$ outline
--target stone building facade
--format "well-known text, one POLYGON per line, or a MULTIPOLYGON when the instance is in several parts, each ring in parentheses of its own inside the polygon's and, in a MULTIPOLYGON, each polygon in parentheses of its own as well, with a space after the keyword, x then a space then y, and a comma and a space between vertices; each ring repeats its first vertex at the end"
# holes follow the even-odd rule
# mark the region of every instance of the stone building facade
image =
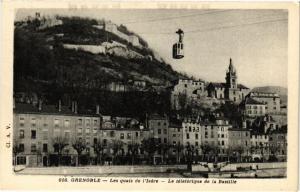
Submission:
POLYGON ((179 109, 182 107, 180 102, 181 102, 182 99, 186 100, 186 103, 190 103, 195 96, 196 95, 206 95, 205 84, 205 82, 201 80, 184 79, 180 79, 173 83, 176 84, 172 87, 171 96, 171 105, 173 109, 179 109))
POLYGON ((67 143, 67 147, 61 152, 66 155, 65 157, 66 164, 70 164, 75 163, 73 156, 77 155, 76 151, 71 146, 75 139, 82 140, 86 145, 88 150, 90 149, 94 141, 98 139, 98 135, 100 131, 100 114, 77 114, 77 105, 71 110, 67 107, 60 104, 58 106, 52 105, 43 105, 39 104, 39 107, 35 107, 30 104, 17 104, 14 110, 13 122, 14 124, 14 138, 15 146, 19 149, 15 159, 17 163, 22 163, 28 166, 34 166, 41 165, 48 166, 54 164, 53 155, 58 153, 54 147, 55 139, 62 139, 67 143))
POLYGON ((287 127, 278 129, 270 132, 269 137, 269 144, 270 156, 271 156, 277 160, 282 161, 286 161, 287 159, 287 127))
POLYGON ((250 117, 264 116, 266 113, 266 104, 255 100, 251 98, 246 98, 241 104, 241 106, 244 111, 244 115, 250 117))
POLYGON ((238 79, 236 70, 232 63, 232 59, 230 57, 230 61, 228 69, 226 73, 226 78, 225 76, 226 82, 224 83, 210 83, 207 87, 208 96, 211 97, 219 99, 223 99, 227 100, 232 101, 235 103, 240 103, 250 91, 250 89, 243 85, 238 83, 237 79, 238 79))
POLYGON ((280 112, 280 98, 278 94, 276 93, 266 93, 256 92, 251 92, 246 96, 255 100, 265 104, 266 106, 266 113, 269 114, 279 114, 280 112))
POLYGON ((252 157, 253 160, 267 160, 269 157, 269 135, 267 134, 261 133, 257 133, 253 132, 252 134, 251 132, 251 140, 250 138, 251 144, 250 153, 252 157))
POLYGON ((230 128, 229 131, 229 153, 231 153, 231 155, 235 156, 237 161, 242 160, 248 159, 250 155, 250 150, 251 144, 250 140, 251 136, 250 134, 250 130, 243 128, 230 128))

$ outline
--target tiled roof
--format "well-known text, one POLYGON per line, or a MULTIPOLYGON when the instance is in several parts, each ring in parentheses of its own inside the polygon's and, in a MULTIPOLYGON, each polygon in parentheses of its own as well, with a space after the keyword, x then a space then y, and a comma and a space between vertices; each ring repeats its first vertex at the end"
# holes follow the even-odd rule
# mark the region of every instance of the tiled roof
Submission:
POLYGON ((40 111, 37 106, 33 106, 32 104, 21 103, 17 103, 15 104, 14 113, 30 113, 45 114, 64 115, 82 115, 97 116, 95 113, 88 110, 84 111, 80 111, 76 114, 67 106, 61 106, 61 110, 59 111, 57 105, 42 105, 42 107, 40 111))
POLYGON ((149 115, 149 119, 154 120, 164 120, 167 118, 156 113, 153 114, 149 115))
POLYGON ((264 105, 264 103, 258 101, 252 98, 247 98, 245 102, 245 104, 256 105, 264 105))
POLYGON ((223 88, 224 87, 225 89, 226 84, 225 83, 213 82, 209 84, 215 87, 222 87, 223 88))
MULTIPOLYGON (((211 82, 210 84, 215 87, 220 87, 225 88, 226 87, 226 83, 216 82, 211 82)), ((237 87, 239 89, 250 89, 242 84, 238 84, 237 87)))
POLYGON ((170 123, 169 126, 169 128, 182 128, 182 124, 172 123, 170 123))
POLYGON ((267 97, 272 98, 276 97, 274 98, 280 98, 280 97, 277 93, 265 92, 251 92, 249 93, 250 97, 261 97, 265 98, 267 97))
POLYGON ((250 89, 242 84, 238 84, 238 88, 241 89, 250 89))

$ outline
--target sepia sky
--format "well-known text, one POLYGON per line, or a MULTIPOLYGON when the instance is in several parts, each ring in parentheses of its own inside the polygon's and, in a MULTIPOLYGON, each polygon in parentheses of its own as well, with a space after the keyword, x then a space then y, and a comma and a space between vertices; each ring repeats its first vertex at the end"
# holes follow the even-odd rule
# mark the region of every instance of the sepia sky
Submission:
POLYGON ((146 40, 151 48, 158 52, 160 56, 176 70, 192 75, 197 78, 201 78, 206 81, 221 82, 225 82, 225 73, 231 57, 238 73, 238 82, 243 84, 251 88, 258 86, 275 85, 287 87, 287 64, 288 60, 287 56, 288 24, 288 13, 284 10, 161 10, 111 10, 81 9, 67 10, 63 9, 47 10, 26 10, 19 10, 16 15, 17 20, 21 19, 29 15, 33 16, 36 11, 42 12, 41 14, 50 15, 57 14, 61 15, 89 17, 99 19, 103 18, 111 21, 117 24, 124 24, 130 30, 138 34, 146 40), (182 60, 176 60, 172 59, 172 45, 179 39, 175 32, 179 27, 185 32, 184 36, 185 56, 182 60))

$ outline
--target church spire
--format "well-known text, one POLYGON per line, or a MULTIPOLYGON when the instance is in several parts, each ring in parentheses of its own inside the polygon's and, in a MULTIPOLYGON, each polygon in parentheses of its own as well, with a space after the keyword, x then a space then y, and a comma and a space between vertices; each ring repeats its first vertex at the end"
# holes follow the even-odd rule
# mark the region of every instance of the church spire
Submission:
POLYGON ((227 71, 231 72, 235 72, 234 66, 233 66, 232 62, 232 58, 230 58, 229 66, 229 70, 227 71))
POLYGON ((237 78, 236 71, 232 63, 233 63, 232 60, 232 59, 231 57, 229 61, 229 65, 226 75, 226 84, 228 88, 237 88, 237 78))

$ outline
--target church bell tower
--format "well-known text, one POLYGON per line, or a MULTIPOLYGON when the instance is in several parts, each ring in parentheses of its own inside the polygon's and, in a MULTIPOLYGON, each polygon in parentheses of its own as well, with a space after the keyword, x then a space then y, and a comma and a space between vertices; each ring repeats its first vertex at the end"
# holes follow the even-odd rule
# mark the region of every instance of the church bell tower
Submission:
POLYGON ((237 76, 236 71, 232 63, 232 59, 230 57, 230 61, 228 69, 226 73, 226 88, 236 89, 237 87, 237 76))

